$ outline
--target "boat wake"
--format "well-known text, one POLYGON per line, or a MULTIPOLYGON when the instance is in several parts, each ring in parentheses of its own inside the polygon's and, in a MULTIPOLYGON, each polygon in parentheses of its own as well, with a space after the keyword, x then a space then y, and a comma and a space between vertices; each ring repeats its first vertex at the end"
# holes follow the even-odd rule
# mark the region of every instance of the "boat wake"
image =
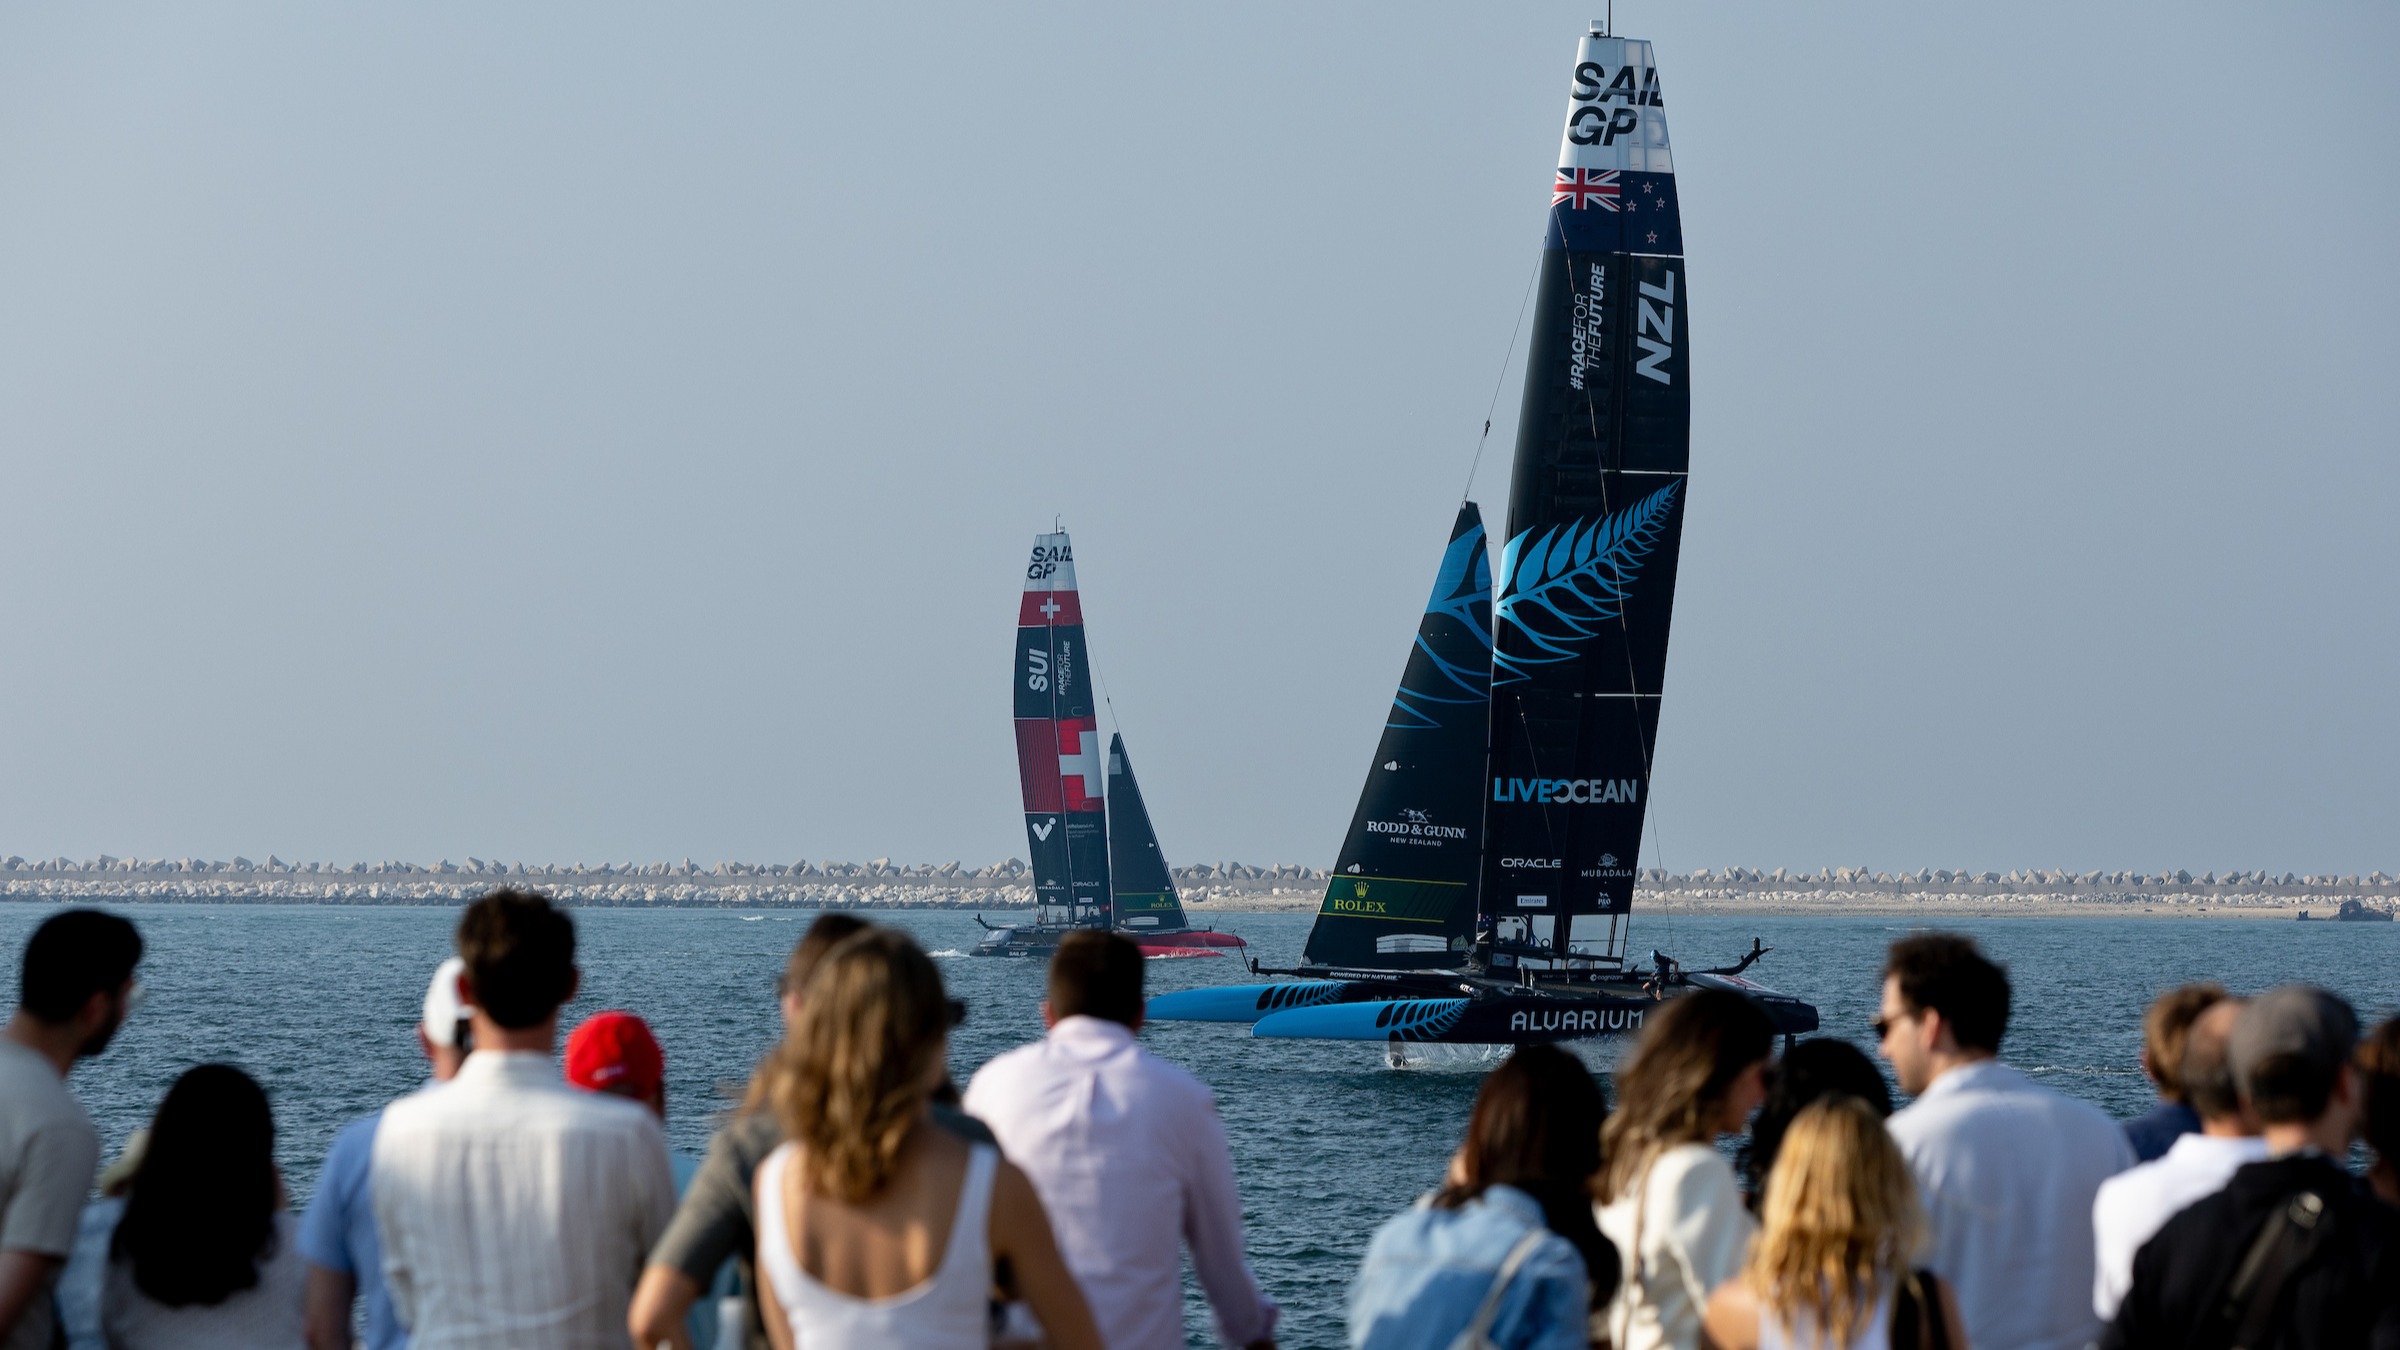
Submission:
POLYGON ((932 959, 951 959, 964 957, 966 953, 957 949, 942 949, 927 953, 932 959))

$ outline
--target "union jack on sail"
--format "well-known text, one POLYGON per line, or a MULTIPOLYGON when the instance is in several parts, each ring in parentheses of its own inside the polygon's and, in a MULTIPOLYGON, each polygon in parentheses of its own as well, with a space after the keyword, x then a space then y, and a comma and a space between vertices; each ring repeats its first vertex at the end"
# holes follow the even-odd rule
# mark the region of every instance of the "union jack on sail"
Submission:
POLYGON ((1581 210, 1588 204, 1613 212, 1619 211, 1619 171, 1576 168, 1560 168, 1555 171, 1556 179, 1552 204, 1569 203, 1572 209, 1581 210))

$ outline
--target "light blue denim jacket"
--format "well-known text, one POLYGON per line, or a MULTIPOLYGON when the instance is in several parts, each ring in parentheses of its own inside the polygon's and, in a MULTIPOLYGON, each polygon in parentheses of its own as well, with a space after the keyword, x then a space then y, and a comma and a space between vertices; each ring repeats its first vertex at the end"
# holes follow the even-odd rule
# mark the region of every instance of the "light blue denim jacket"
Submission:
MULTIPOLYGON (((1510 1250, 1528 1231, 1544 1225, 1539 1202, 1516 1188, 1497 1185, 1455 1211, 1430 1206, 1430 1195, 1377 1230, 1351 1293, 1348 1314, 1349 1341, 1354 1350, 1445 1350, 1468 1327, 1510 1250)), ((1567 1240, 1551 1233, 1520 1266, 1500 1302, 1489 1335, 1493 1343, 1508 1350, 1586 1350, 1587 1278, 1581 1257, 1567 1240)))

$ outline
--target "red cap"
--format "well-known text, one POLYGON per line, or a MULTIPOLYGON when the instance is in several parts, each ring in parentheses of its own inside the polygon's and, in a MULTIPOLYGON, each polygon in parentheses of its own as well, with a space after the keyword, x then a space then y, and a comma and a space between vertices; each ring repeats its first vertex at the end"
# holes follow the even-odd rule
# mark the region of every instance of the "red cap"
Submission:
POLYGON ((569 1082, 586 1090, 608 1092, 648 1102, 664 1086, 664 1053, 644 1021, 631 1013, 610 1010, 598 1013, 576 1027, 567 1041, 564 1071, 569 1082))

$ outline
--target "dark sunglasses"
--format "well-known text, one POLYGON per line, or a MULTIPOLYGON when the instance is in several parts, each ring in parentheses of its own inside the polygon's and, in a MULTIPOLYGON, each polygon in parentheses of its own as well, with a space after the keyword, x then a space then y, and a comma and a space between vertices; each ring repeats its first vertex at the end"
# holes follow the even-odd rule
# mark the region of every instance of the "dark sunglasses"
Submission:
POLYGON ((1888 1038, 1891 1029, 1899 1019, 1878 1015, 1871 1021, 1870 1025, 1878 1041, 1888 1038))

